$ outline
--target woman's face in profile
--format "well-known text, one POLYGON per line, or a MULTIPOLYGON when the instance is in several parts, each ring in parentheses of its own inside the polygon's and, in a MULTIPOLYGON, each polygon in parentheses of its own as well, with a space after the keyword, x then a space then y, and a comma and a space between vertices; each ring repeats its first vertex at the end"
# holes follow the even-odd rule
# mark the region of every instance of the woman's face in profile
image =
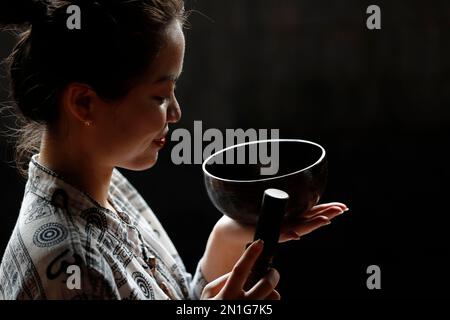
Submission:
POLYGON ((141 82, 136 86, 120 101, 111 103, 101 102, 98 109, 98 117, 94 118, 95 125, 90 128, 93 140, 91 146, 101 152, 102 156, 106 162, 110 165, 133 170, 143 170, 152 167, 157 160, 158 154, 164 143, 161 139, 168 133, 168 124, 177 122, 182 114, 175 95, 175 83, 182 70, 185 46, 185 41, 181 24, 176 20, 167 29, 165 46, 160 50, 153 62, 150 70, 141 82))

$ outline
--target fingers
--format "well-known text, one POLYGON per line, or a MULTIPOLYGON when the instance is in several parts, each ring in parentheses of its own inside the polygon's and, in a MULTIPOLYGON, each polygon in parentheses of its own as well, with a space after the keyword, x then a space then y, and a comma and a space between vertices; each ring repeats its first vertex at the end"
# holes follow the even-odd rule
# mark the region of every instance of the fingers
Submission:
POLYGON ((300 237, 305 235, 325 225, 327 225, 331 223, 330 219, 326 216, 319 215, 311 219, 304 222, 300 225, 290 231, 293 232, 300 237))
POLYGON ((259 240, 252 243, 245 251, 233 268, 227 282, 224 287, 224 291, 231 293, 235 293, 243 290, 244 283, 245 283, 257 259, 262 251, 263 247, 263 240, 259 240))
POLYGON ((208 299, 217 295, 223 287, 225 284, 231 273, 227 273, 212 281, 207 284, 203 289, 201 299, 208 299))
POLYGON ((251 289, 246 292, 242 289, 249 276, 253 267, 263 248, 263 240, 259 240, 252 243, 245 251, 230 273, 224 275, 212 281, 206 285, 202 293, 201 299, 229 299, 276 300, 280 300, 280 295, 275 289, 279 281, 280 275, 275 269, 270 269, 267 274, 254 285, 251 289))
POLYGON ((311 215, 307 214, 303 216, 303 219, 309 220, 317 216, 325 216, 330 220, 337 216, 342 214, 345 211, 340 208, 341 207, 335 206, 331 206, 320 211, 313 215, 311 215))
POLYGON ((269 295, 270 296, 267 296, 265 300, 280 300, 281 298, 281 296, 277 290, 273 290, 269 295))
POLYGON ((303 217, 308 218, 310 218, 317 215, 320 215, 327 210, 330 210, 330 208, 334 208, 333 210, 339 211, 339 210, 343 212, 348 210, 348 208, 345 204, 338 202, 330 202, 332 203, 328 203, 317 205, 312 208, 307 212, 303 215, 303 217))
POLYGON ((315 211, 311 215, 310 211, 289 221, 282 226, 284 231, 288 231, 301 225, 308 221, 309 221, 319 216, 327 217, 329 221, 330 220, 344 212, 340 207, 334 206, 329 206, 331 207, 326 207, 323 209, 319 211, 315 211))
POLYGON ((298 240, 302 236, 307 234, 325 225, 330 224, 332 219, 346 211, 348 211, 348 208, 345 204, 337 202, 333 202, 315 206, 310 210, 304 214, 283 224, 279 241, 284 242, 292 240, 298 240))
POLYGON ((337 206, 342 208, 344 210, 349 208, 343 203, 339 202, 329 202, 331 203, 326 203, 314 206, 312 210, 317 210, 319 211, 327 207, 332 206, 337 206))
POLYGON ((250 289, 246 294, 247 299, 257 300, 261 300, 266 299, 271 295, 279 281, 280 277, 279 273, 275 269, 271 268, 267 274, 263 278, 259 280, 257 284, 250 289))

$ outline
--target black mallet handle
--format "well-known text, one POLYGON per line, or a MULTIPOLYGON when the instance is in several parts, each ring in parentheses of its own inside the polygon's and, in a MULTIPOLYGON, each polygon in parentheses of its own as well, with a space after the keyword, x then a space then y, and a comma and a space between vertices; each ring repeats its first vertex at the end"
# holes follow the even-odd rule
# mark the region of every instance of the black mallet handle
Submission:
POLYGON ((267 272, 272 265, 272 261, 276 251, 280 234, 280 230, 284 215, 286 206, 289 196, 286 192, 278 189, 267 189, 264 193, 262 201, 260 213, 254 236, 254 240, 262 239, 264 242, 264 247, 262 252, 257 260, 247 281, 244 287, 245 291, 254 286, 267 272))

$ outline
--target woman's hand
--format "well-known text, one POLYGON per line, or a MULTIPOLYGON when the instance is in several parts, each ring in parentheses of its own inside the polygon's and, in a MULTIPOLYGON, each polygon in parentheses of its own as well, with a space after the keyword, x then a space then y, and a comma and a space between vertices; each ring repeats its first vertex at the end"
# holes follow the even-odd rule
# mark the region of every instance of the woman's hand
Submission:
MULTIPOLYGON (((216 224, 211 233, 203 256, 202 269, 206 280, 209 281, 216 279, 215 285, 219 287, 224 285, 227 279, 227 275, 241 256, 247 243, 253 241, 255 226, 243 225, 226 216, 222 216, 216 224), (222 275, 221 281, 217 282, 222 275)), ((292 240, 296 240, 321 227, 329 224, 332 219, 348 210, 346 205, 338 202, 334 202, 315 206, 307 212, 294 220, 286 221, 282 224, 280 235, 279 242, 284 242, 292 240)))
MULTIPOLYGON (((281 228, 279 242, 286 242, 292 240, 297 240, 302 237, 323 226, 330 224, 332 219, 349 210, 345 204, 338 202, 333 202, 315 206, 305 213, 294 220, 284 221, 281 228)), ((223 237, 236 244, 240 243, 244 245, 253 240, 255 228, 254 226, 240 224, 234 220, 226 216, 222 216, 216 224, 215 228, 221 233, 223 237)))
POLYGON ((281 227, 279 242, 284 242, 292 240, 297 240, 301 237, 323 226, 330 224, 332 219, 340 215, 344 212, 349 210, 345 204, 337 202, 329 203, 317 205, 312 208, 307 212, 294 220, 286 222, 281 227))
POLYGON ((263 247, 263 241, 259 240, 254 242, 248 247, 232 269, 232 271, 214 280, 206 285, 202 293, 201 299, 237 300, 280 300, 280 295, 275 289, 280 277, 278 272, 274 269, 270 269, 267 274, 250 289, 246 292, 243 288, 259 255, 261 254, 263 247))

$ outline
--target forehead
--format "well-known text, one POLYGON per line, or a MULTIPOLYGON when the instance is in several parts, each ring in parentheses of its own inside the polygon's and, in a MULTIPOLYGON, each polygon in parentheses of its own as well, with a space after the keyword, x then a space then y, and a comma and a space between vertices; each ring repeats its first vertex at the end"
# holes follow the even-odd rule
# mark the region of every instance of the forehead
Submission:
POLYGON ((173 22, 167 29, 164 35, 164 44, 155 57, 150 67, 150 80, 155 81, 165 76, 174 75, 178 76, 181 72, 183 65, 185 46, 185 41, 181 25, 179 22, 173 22))

